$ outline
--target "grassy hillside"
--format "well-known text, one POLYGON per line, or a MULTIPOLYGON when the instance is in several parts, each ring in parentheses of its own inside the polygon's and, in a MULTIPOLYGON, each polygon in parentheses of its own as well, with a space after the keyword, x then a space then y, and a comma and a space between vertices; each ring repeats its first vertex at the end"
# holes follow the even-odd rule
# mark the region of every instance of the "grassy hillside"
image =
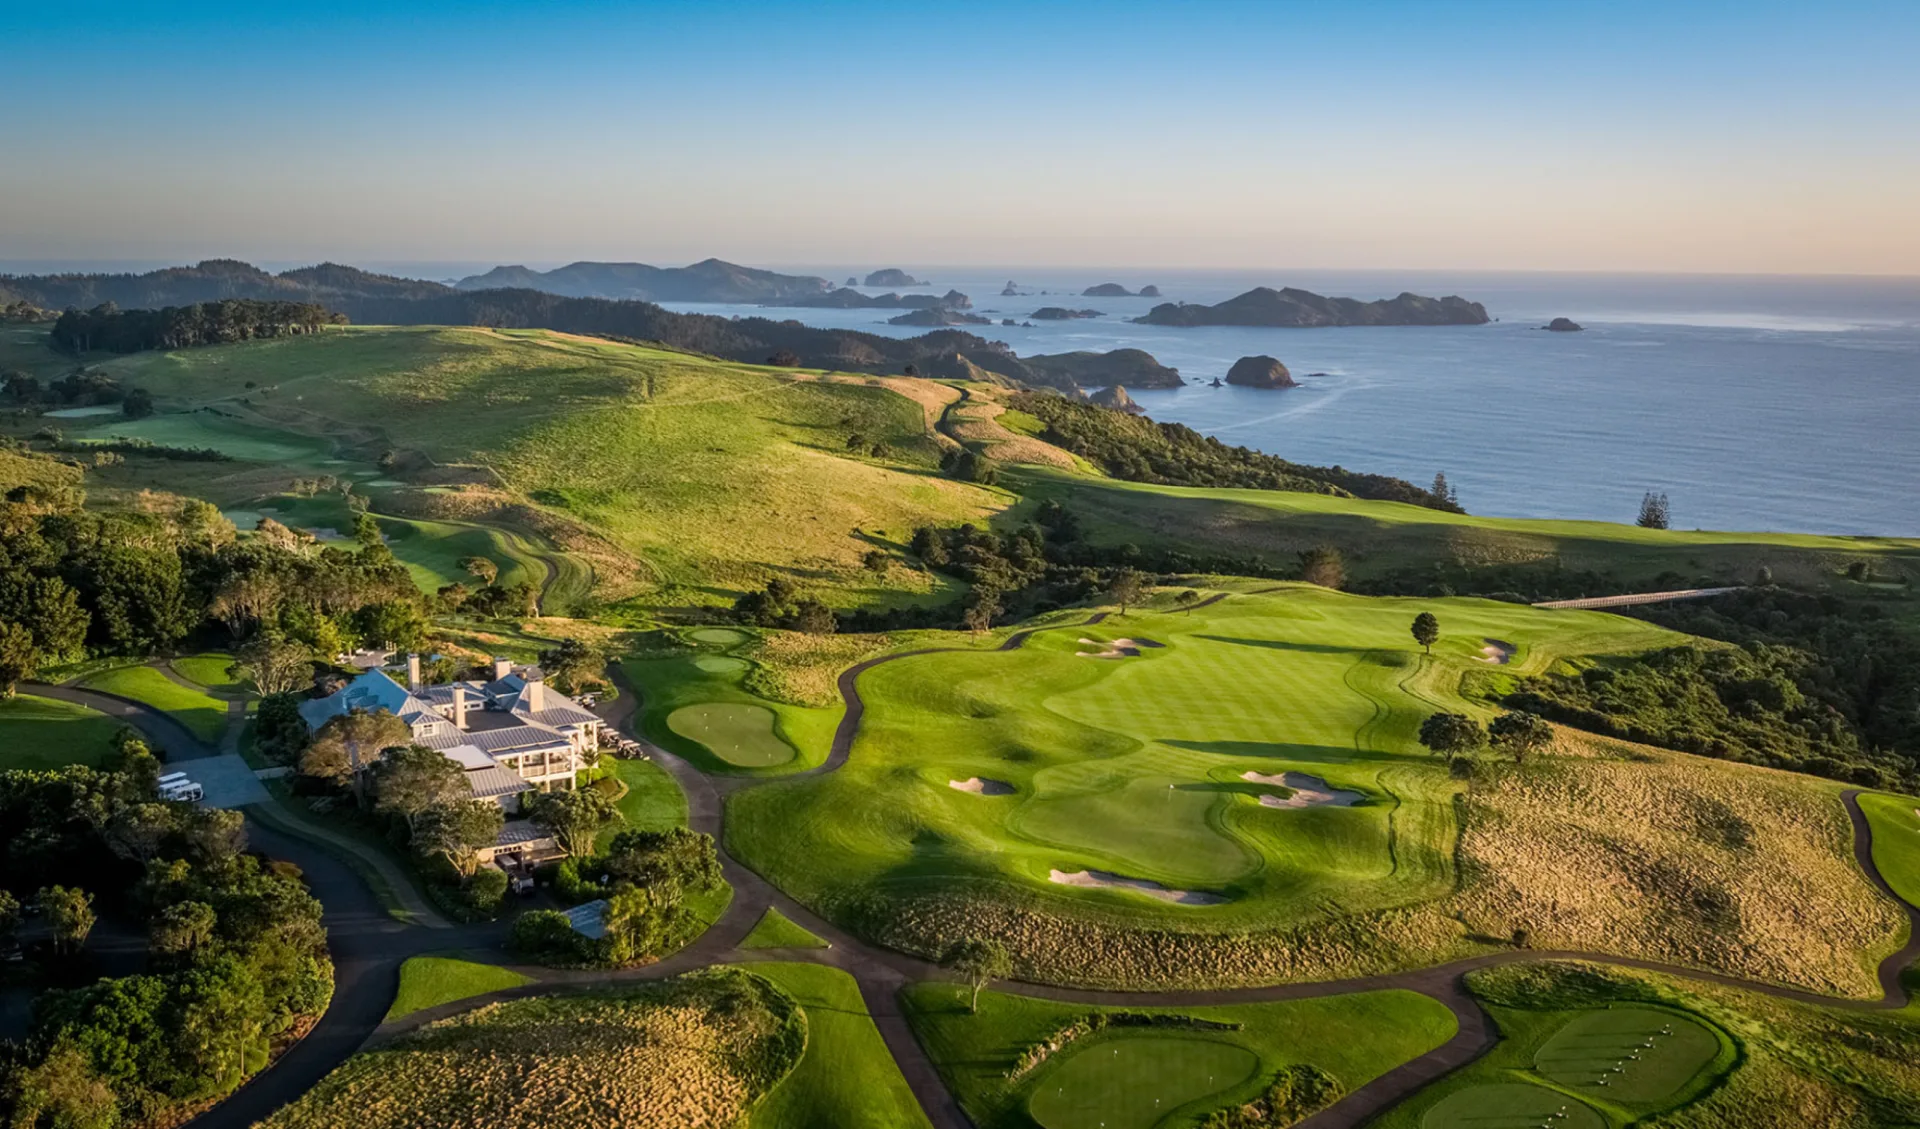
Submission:
POLYGON ((1920 540, 1769 533, 1652 530, 1624 524, 1457 515, 1406 504, 1337 498, 1297 492, 1155 486, 1024 467, 1014 485, 1028 500, 1055 499, 1074 509, 1091 539, 1106 543, 1256 557, 1276 565, 1291 566, 1297 553, 1323 544, 1345 552, 1350 573, 1361 578, 1442 562, 1472 565, 1533 565, 1611 573, 1627 585, 1650 583, 1663 574, 1744 584, 1764 565, 1782 582, 1819 583, 1834 579, 1854 560, 1872 560, 1876 572, 1920 578, 1920 540))
POLYGON ((892 945, 934 954, 956 935, 1000 936, 1030 978, 1127 986, 1315 979, 1475 952, 1520 928, 1560 946, 1592 945, 1840 991, 1864 991, 1872 959, 1893 947, 1899 922, 1854 868, 1836 785, 1678 755, 1583 741, 1517 772, 1490 767, 1471 788, 1415 743, 1420 721, 1439 709, 1491 715, 1474 691, 1581 656, 1637 654, 1678 638, 1659 628, 1600 613, 1544 611, 1486 600, 1366 599, 1290 584, 1270 593, 1243 591, 1199 612, 1175 612, 1170 601, 1089 627, 1069 625, 1035 635, 1020 651, 925 654, 874 667, 859 682, 867 710, 849 763, 834 774, 739 791, 729 799, 728 842, 737 857, 813 907, 892 945), (1429 657, 1407 630, 1418 611, 1436 613, 1444 634, 1429 657), (1816 930, 1792 908, 1823 903, 1816 930))
POLYGON ((871 539, 902 539, 915 525, 986 519, 1006 505, 1004 494, 937 476, 938 446, 922 405, 872 380, 824 380, 814 374, 733 364, 691 355, 543 332, 440 328, 352 328, 310 337, 117 358, 100 366, 126 383, 151 389, 163 414, 131 424, 116 420, 90 427, 88 434, 128 434, 181 445, 213 445, 247 461, 336 463, 382 511, 427 518, 468 517, 493 526, 512 513, 604 540, 631 557, 660 599, 707 603, 780 574, 840 588, 842 601, 897 599, 937 583, 903 569, 881 579, 858 570, 871 539), (366 476, 370 460, 391 450, 392 475, 366 476), (256 437, 253 446, 225 433, 238 429, 256 437), (261 434, 271 429, 296 437, 291 443, 261 434))

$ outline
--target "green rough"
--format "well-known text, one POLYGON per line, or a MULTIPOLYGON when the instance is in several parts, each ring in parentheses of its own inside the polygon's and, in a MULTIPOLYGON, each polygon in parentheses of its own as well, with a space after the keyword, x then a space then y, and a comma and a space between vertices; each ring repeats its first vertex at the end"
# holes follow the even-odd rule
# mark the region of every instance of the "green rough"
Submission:
POLYGON ((510 969, 455 957, 419 956, 410 958, 401 966, 399 986, 395 999, 385 1018, 389 1022, 441 1005, 534 982, 530 977, 510 969))

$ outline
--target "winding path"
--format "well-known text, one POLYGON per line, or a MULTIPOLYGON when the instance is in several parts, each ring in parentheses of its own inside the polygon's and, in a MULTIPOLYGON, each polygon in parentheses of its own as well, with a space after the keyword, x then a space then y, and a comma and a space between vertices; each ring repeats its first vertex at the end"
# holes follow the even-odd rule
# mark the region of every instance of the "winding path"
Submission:
MULTIPOLYGON (((854 977, 873 1020, 907 1083, 936 1129, 970 1129, 970 1123, 916 1038, 898 1003, 902 987, 946 975, 930 962, 870 945, 814 914, 726 853, 723 834, 724 795, 761 782, 749 777, 710 777, 683 759, 642 739, 632 724, 639 692, 613 667, 624 693, 599 711, 606 722, 633 735, 685 791, 691 827, 713 836, 734 897, 722 918, 686 948, 651 966, 617 971, 568 971, 516 966, 537 982, 417 1012, 394 1023, 383 1023, 404 959, 424 952, 463 949, 497 950, 505 940, 505 924, 429 929, 401 924, 384 913, 361 877, 322 847, 251 820, 256 846, 301 865, 324 909, 337 974, 333 1002, 314 1030, 228 1099, 188 1123, 195 1129, 243 1129, 300 1096, 356 1051, 434 1021, 495 1001, 582 990, 619 982, 665 977, 712 964, 775 960, 805 961, 840 968, 854 977), (825 950, 740 949, 740 943, 770 907, 831 943, 825 950)), ((1262 987, 1156 992, 1093 990, 1021 983, 1003 988, 1024 996, 1093 1005, 1190 1006, 1294 1000, 1390 989, 1417 991, 1451 1010, 1459 1029, 1446 1043, 1377 1077, 1298 1125, 1315 1129, 1353 1129, 1492 1049, 1499 1041, 1492 1020, 1464 986, 1467 972, 1506 964, 1552 960, 1580 960, 1669 974, 1827 1007, 1866 1010, 1898 1008, 1910 1002, 1900 973, 1920 959, 1920 910, 1898 898, 1873 863, 1870 826, 1858 803, 1859 789, 1841 795, 1852 826, 1856 861, 1875 886, 1908 915, 1908 940, 1878 965, 1879 999, 1842 999, 1701 970, 1596 952, 1513 950, 1383 975, 1262 987)), ((885 662, 937 652, 992 653, 965 648, 928 648, 869 659, 843 672, 837 682, 847 708, 825 763, 796 777, 831 772, 847 762, 866 707, 856 687, 860 675, 885 662)), ((60 687, 34 686, 29 691, 111 711, 174 747, 206 748, 160 711, 126 699, 60 687)), ((1039 630, 1099 623, 1106 612, 1084 620, 1015 632, 997 650, 1017 650, 1039 630)), ((1205 607, 1227 597, 1224 592, 1194 606, 1205 607)))

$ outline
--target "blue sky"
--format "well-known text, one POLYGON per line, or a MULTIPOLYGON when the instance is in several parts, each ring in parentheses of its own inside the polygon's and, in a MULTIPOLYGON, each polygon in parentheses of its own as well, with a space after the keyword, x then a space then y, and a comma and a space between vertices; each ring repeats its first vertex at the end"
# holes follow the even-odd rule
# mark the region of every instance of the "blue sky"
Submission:
POLYGON ((1920 272, 1920 78, 1920 4, 1350 3, 759 4, 749 3, 26 4, 0 0, 0 259, 169 259, 224 254, 260 259, 559 261, 587 257, 677 262, 712 254, 759 263, 888 261, 949 263, 1920 272))

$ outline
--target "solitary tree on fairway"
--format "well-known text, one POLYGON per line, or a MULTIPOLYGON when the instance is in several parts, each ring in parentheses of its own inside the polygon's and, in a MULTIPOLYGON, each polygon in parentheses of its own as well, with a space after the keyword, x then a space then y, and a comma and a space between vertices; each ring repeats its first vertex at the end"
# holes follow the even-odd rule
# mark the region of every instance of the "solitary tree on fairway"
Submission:
POLYGON ((1108 585, 1107 595, 1120 606, 1120 614, 1124 616, 1132 603, 1139 601, 1146 592, 1145 578, 1138 570, 1130 568, 1122 568, 1114 574, 1108 585))
POLYGON ((1552 726, 1542 717, 1526 711, 1509 711, 1494 720, 1489 727, 1489 735, 1492 746, 1510 754, 1517 764, 1522 764, 1532 754, 1548 746, 1554 738, 1552 726))
POLYGON ((1412 621, 1411 630, 1413 638, 1422 645, 1426 653, 1430 654, 1432 644, 1441 636, 1438 620, 1432 613, 1422 612, 1412 621))
POLYGON ((1181 607, 1183 614, 1190 614, 1193 606, 1199 599, 1199 593, 1191 589, 1186 589, 1179 592, 1175 597, 1176 601, 1181 607))
POLYGON ((1670 528, 1670 505, 1666 494, 1648 491, 1644 496, 1636 524, 1642 527, 1662 530, 1670 528))
POLYGON ((498 576, 498 566, 489 559, 481 556, 469 556, 458 561, 459 567, 476 577, 483 586, 491 586, 498 576))
POLYGON ((1004 945, 996 940, 966 940, 958 943, 949 951, 944 962, 945 967, 966 977, 971 989, 970 1012, 977 1013, 978 994, 991 980, 1008 978, 1012 972, 1010 957, 1004 945))
POLYGON ((1428 717, 1420 726, 1418 741, 1431 751, 1449 757, 1478 749, 1486 745, 1486 734, 1479 722, 1464 715, 1452 713, 1437 713, 1428 717))

